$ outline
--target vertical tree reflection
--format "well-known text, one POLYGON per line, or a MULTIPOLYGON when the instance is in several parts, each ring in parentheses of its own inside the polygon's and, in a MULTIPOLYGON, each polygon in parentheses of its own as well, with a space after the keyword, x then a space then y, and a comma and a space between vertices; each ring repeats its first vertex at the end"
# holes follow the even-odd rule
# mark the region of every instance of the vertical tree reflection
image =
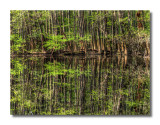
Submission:
POLYGON ((77 56, 55 57, 12 57, 11 60, 11 114, 16 115, 84 115, 150 115, 150 59, 148 58, 135 57, 119 56, 115 57, 97 56, 83 56, 75 57, 77 56))

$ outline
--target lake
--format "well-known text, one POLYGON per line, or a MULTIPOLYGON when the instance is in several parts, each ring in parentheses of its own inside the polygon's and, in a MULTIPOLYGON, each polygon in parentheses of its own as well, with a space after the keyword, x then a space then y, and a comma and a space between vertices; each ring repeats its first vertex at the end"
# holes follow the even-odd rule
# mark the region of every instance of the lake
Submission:
POLYGON ((95 55, 85 56, 58 56, 56 57, 44 55, 42 56, 31 56, 26 55, 22 56, 11 56, 11 73, 10 77, 11 81, 10 86, 11 95, 10 102, 10 110, 12 115, 150 115, 150 59, 139 56, 120 56, 122 55, 108 56, 95 55))

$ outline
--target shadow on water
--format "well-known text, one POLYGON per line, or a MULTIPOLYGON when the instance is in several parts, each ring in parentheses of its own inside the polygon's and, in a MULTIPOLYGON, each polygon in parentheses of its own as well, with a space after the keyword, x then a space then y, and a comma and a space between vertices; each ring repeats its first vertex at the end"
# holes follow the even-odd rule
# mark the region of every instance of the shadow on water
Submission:
POLYGON ((57 116, 74 115, 75 117, 80 115, 91 116, 95 115, 106 116, 106 115, 111 116, 150 116, 150 58, 136 57, 119 56, 109 57, 97 55, 98 56, 78 56, 52 57, 48 56, 34 57, 11 57, 11 99, 10 103, 11 109, 11 114, 15 116, 25 115, 28 116, 36 115, 37 116, 44 115, 48 116, 53 115, 57 116))

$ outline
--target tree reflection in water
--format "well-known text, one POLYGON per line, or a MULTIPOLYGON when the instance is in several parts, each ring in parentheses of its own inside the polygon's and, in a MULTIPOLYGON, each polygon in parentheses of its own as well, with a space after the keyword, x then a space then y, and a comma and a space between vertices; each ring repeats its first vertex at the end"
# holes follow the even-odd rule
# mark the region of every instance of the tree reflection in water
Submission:
POLYGON ((116 56, 112 57, 98 56, 77 56, 55 57, 48 57, 44 56, 36 57, 11 57, 11 98, 10 105, 12 115, 150 115, 150 59, 146 58, 138 57, 116 56))

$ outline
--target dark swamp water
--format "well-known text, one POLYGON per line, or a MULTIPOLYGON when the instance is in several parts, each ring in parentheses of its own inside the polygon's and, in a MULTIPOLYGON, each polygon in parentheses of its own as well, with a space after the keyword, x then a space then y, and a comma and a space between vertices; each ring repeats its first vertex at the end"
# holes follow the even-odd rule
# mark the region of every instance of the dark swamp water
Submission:
POLYGON ((97 56, 67 56, 63 57, 43 56, 23 56, 19 57, 15 56, 11 58, 11 75, 10 77, 11 81, 10 85, 11 95, 10 105, 11 115, 150 115, 150 59, 141 57, 113 56, 115 57, 97 56))

